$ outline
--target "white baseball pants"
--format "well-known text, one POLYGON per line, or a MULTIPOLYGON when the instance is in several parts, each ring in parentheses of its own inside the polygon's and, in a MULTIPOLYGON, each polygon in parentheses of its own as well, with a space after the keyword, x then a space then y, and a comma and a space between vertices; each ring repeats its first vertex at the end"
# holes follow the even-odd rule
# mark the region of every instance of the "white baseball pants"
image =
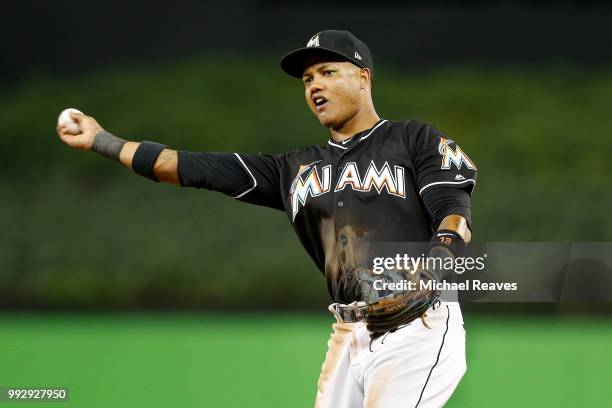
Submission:
POLYGON ((320 373, 315 408, 417 408, 427 408, 442 407, 449 399, 466 371, 465 342, 465 333, 461 311, 458 303, 450 302, 429 309, 425 320, 430 329, 418 319, 392 333, 388 333, 371 342, 365 323, 345 323, 336 315, 337 322, 333 324, 333 332, 328 342, 328 350, 320 373))

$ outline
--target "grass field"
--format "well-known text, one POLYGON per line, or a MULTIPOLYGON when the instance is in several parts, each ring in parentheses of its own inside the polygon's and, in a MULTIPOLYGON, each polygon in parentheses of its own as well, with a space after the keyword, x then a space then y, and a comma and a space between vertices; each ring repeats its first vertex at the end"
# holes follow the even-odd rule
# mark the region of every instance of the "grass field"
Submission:
MULTIPOLYGON (((69 406, 82 407, 310 407, 314 398, 319 367, 325 352, 330 320, 325 314, 124 314, 5 314, 0 318, 0 386, 67 386, 72 391, 69 406)), ((475 316, 465 317, 468 336, 468 371, 448 407, 599 407, 612 406, 610 364, 612 360, 612 320, 580 318, 494 316, 475 316)), ((3 406, 40 407, 47 403, 3 404, 3 406)))

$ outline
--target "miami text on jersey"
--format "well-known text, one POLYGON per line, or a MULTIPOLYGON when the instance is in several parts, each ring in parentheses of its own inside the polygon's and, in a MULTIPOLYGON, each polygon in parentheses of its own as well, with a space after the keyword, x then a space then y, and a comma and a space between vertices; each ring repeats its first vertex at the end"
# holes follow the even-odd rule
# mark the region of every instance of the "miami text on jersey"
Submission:
POLYGON ((449 145, 455 141, 448 139, 444 138, 440 138, 440 142, 438 148, 440 155, 442 155, 442 160, 441 169, 450 169, 452 162, 459 170, 464 163, 467 168, 474 170, 477 168, 469 158, 461 149, 457 144, 454 151, 449 145))
MULTIPOLYGON (((386 161, 379 170, 374 161, 371 161, 364 175, 361 178, 356 162, 349 162, 343 167, 334 189, 335 192, 342 191, 345 187, 350 186, 352 190, 360 192, 369 192, 373 188, 380 194, 384 189, 389 194, 405 198, 405 168, 395 165, 393 171, 386 161)), ((329 192, 331 187, 332 165, 327 165, 318 170, 315 162, 301 167, 291 186, 290 192, 292 209, 292 217, 294 221, 301 206, 305 206, 308 197, 316 197, 329 192)))

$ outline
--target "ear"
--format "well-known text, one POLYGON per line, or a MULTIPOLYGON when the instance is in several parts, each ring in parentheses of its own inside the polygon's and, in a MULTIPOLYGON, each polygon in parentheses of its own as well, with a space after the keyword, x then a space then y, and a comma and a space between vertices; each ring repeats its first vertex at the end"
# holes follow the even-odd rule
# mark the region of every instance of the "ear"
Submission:
POLYGON ((361 89, 365 89, 367 85, 371 82, 371 72, 369 68, 362 68, 359 73, 360 87, 361 89))

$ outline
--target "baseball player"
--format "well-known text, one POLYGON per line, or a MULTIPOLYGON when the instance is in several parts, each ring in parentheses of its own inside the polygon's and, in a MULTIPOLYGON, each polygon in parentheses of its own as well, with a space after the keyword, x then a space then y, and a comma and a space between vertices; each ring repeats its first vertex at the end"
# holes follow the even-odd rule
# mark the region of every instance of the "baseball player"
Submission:
MULTIPOLYGON (((326 279, 329 293, 334 302, 329 307, 336 320, 319 378, 315 406, 335 408, 356 407, 439 407, 445 404, 466 371, 465 336, 461 311, 457 302, 439 300, 439 293, 430 289, 380 292, 375 282, 378 277, 394 282, 393 276, 375 275, 361 259, 368 243, 395 242, 425 242, 429 256, 455 257, 470 240, 470 195, 475 185, 477 167, 455 142, 427 123, 418 120, 396 121, 379 118, 372 101, 374 70, 371 54, 366 44, 347 31, 327 30, 313 35, 305 46, 282 56, 281 67, 286 73, 301 80, 307 104, 317 120, 331 132, 327 143, 275 155, 236 153, 191 152, 171 149, 160 143, 126 141, 104 130, 93 117, 77 113, 71 115, 80 127, 77 131, 58 125, 57 132, 62 141, 72 147, 93 151, 117 161, 150 180, 218 191, 244 202, 265 206, 285 212, 300 241, 326 279)), ((418 274, 398 276, 435 280, 439 275, 421 268, 418 274)))

